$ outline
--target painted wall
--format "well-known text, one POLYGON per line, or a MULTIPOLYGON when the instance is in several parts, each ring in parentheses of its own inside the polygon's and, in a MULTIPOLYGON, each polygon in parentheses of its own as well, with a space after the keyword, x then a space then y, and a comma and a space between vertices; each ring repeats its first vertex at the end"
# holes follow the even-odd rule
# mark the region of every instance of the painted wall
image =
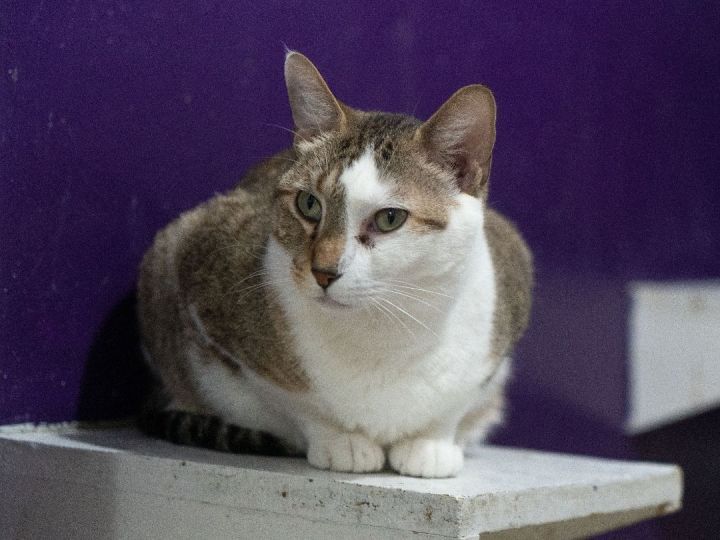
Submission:
MULTIPOLYGON (((145 377, 138 359, 132 308, 136 267, 155 231, 181 211, 234 184, 250 164, 289 144, 291 123, 282 78, 283 46, 299 49, 315 61, 338 96, 352 106, 412 113, 424 119, 459 86, 480 81, 494 89, 499 107, 498 136, 491 182, 491 201, 518 223, 536 254, 538 283, 533 324, 519 351, 510 426, 500 439, 568 450, 602 447, 599 437, 581 433, 563 444, 552 429, 539 432, 517 415, 534 407, 533 396, 542 396, 550 418, 561 409, 613 429, 624 419, 626 288, 628 280, 720 277, 720 129, 719 10, 710 2, 575 3, 560 9, 555 3, 417 2, 408 3, 362 2, 329 3, 161 1, 140 6, 130 2, 77 0, 73 2, 5 2, 0 10, 0 423, 113 417, 133 411, 145 377)), ((624 455, 621 441, 606 453, 624 455)))

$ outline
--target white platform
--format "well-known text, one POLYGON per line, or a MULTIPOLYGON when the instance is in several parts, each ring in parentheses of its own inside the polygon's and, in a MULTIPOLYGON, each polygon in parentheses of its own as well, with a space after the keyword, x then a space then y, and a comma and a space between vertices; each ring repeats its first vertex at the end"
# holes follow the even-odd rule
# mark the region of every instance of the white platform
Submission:
POLYGON ((408 539, 413 538, 566 538, 584 536, 677 510, 681 505, 682 473, 677 466, 613 461, 495 447, 482 448, 469 458, 460 478, 441 480, 407 478, 391 473, 359 475, 325 472, 310 467, 304 460, 232 455, 179 446, 147 438, 129 428, 84 430, 73 428, 21 431, 0 429, 0 528, 3 538, 151 538, 155 539, 276 538, 408 539))
POLYGON ((720 281, 658 283, 648 282, 633 283, 630 290, 632 301, 629 334, 629 398, 630 408, 626 428, 629 433, 640 433, 689 416, 720 406, 720 281))

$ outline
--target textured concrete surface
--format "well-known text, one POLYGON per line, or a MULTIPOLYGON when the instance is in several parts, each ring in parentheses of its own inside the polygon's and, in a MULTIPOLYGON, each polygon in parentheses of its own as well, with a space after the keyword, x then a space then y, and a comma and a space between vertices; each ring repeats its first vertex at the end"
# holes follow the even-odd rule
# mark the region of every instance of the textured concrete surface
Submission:
POLYGON ((131 537, 176 538, 273 538, 302 537, 325 538, 475 538, 574 537, 598 532, 674 511, 681 505, 682 477, 680 469, 671 465, 624 462, 495 447, 479 448, 472 453, 461 475, 455 479, 431 480, 404 477, 391 473, 364 475, 341 474, 313 469, 303 460, 234 455, 178 446, 145 437, 130 428, 84 430, 67 426, 60 429, 4 429, 0 434, 0 528, 14 537, 127 538, 131 537))

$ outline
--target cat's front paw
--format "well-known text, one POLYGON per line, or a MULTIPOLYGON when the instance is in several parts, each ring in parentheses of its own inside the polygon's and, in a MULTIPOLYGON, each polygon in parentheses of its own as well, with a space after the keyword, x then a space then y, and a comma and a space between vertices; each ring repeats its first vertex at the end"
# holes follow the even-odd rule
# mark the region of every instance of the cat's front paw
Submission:
POLYGON ((315 441, 311 441, 308 448, 307 458, 309 463, 318 468, 344 472, 353 472, 357 473, 378 471, 382 469, 385 462, 385 455, 381 447, 363 435, 355 433, 340 433, 315 441))
POLYGON ((416 438, 405 440, 393 446, 389 452, 389 461, 392 468, 401 474, 405 475, 430 478, 442 478, 456 476, 463 466, 463 453, 461 448, 450 441, 433 439, 416 438))

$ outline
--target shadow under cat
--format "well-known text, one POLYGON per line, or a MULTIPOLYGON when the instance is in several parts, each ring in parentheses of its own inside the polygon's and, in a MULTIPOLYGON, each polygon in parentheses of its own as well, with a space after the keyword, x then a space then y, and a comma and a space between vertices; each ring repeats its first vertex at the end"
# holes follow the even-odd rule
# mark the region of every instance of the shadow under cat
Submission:
POLYGON ((104 319, 95 336, 87 358, 81 383, 76 418, 80 421, 104 421, 120 419, 129 419, 137 415, 151 386, 152 376, 143 359, 140 346, 136 309, 136 293, 134 289, 120 300, 104 319))

